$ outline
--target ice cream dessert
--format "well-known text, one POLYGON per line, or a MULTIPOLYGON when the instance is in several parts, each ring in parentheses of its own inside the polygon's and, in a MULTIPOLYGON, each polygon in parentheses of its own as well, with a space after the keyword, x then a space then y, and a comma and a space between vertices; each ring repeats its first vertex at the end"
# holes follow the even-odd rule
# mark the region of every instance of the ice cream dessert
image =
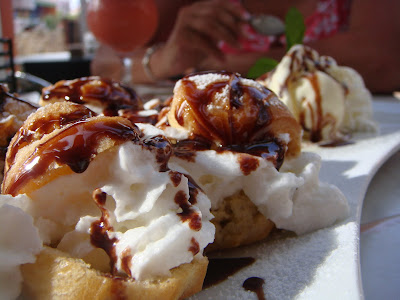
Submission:
POLYGON ((155 123, 157 119, 157 111, 149 109, 149 110, 144 109, 143 104, 141 99, 133 89, 118 82, 113 80, 96 76, 90 76, 68 80, 62 80, 50 86, 43 89, 40 101, 41 106, 56 102, 65 101, 82 104, 99 114, 107 116, 122 116, 129 119, 134 123, 138 122, 155 123))
POLYGON ((9 195, 0 195, 0 286, 0 298, 5 300, 10 299, 17 299, 21 291, 22 283, 22 277, 20 269, 21 264, 34 263, 36 259, 36 255, 42 250, 42 243, 37 228, 34 226, 32 217, 24 211, 27 209, 29 199, 24 195, 20 195, 15 198, 9 195))
POLYGON ((276 93, 279 98, 286 104, 304 130, 304 137, 312 142, 319 143, 334 143, 346 140, 352 132, 361 131, 374 131, 378 128, 372 118, 372 96, 365 86, 362 78, 354 69, 338 65, 332 57, 320 55, 310 47, 302 45, 294 45, 282 59, 278 66, 264 77, 258 81, 276 93))
POLYGON ((7 86, 0 84, 0 170, 1 168, 0 177, 0 182, 3 175, 4 161, 7 148, 10 141, 13 136, 21 126, 30 113, 32 113, 36 108, 30 103, 18 98, 14 95, 9 92, 7 86))
POLYGON ((171 146, 160 130, 150 125, 152 129, 143 133, 127 119, 120 117, 97 116, 94 112, 82 105, 66 102, 60 102, 44 106, 31 115, 11 141, 7 154, 2 193, 14 196, 25 194, 30 198, 30 213, 46 247, 39 255, 36 263, 23 266, 24 290, 28 296, 42 299, 60 297, 67 294, 69 298, 118 298, 135 299, 139 297, 147 299, 176 299, 189 296, 201 289, 208 262, 202 253, 204 248, 213 241, 215 229, 211 222, 210 201, 190 177, 169 167, 171 146))
POLYGON ((157 125, 161 128, 172 142, 174 151, 169 164, 191 175, 209 197, 211 201, 211 211, 215 217, 212 221, 216 227, 216 238, 210 249, 229 248, 258 241, 267 236, 274 227, 289 230, 301 234, 330 225, 346 217, 348 213, 348 203, 344 196, 335 186, 320 182, 318 178, 321 160, 317 154, 301 152, 301 127, 286 107, 274 93, 255 81, 243 78, 236 74, 225 72, 191 74, 177 82, 169 111, 157 125))

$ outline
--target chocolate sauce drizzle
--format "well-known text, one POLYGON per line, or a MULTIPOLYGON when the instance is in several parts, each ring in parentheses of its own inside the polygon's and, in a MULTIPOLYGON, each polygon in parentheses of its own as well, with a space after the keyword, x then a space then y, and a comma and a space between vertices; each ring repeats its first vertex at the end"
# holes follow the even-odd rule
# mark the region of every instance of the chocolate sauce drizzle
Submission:
MULTIPOLYGON (((56 135, 37 146, 34 152, 26 158, 19 172, 3 192, 7 194, 16 195, 21 188, 30 180, 38 177, 46 172, 52 163, 56 162, 61 165, 66 164, 76 173, 83 173, 89 165, 90 161, 96 156, 99 144, 103 138, 107 137, 117 142, 121 143, 129 140, 138 139, 138 129, 132 125, 130 126, 112 118, 100 121, 94 118, 89 118, 69 125, 65 127, 56 135)), ((28 142, 22 139, 24 141, 17 141, 18 144, 28 142)), ((11 149, 12 153, 16 153, 17 150, 11 149)), ((5 177, 9 174, 6 172, 5 177)))
POLYGON ((117 255, 115 245, 118 241, 117 237, 111 238, 109 237, 108 232, 112 232, 113 228, 109 221, 109 213, 105 206, 107 194, 100 189, 96 189, 93 193, 93 198, 98 207, 101 211, 101 215, 100 219, 95 221, 91 224, 90 231, 90 239, 93 246, 103 249, 106 252, 110 259, 110 264, 111 274, 113 275, 117 273, 117 269, 115 265, 117 261, 117 255))
POLYGON ((187 197, 185 192, 183 191, 178 191, 175 195, 174 200, 179 206, 181 208, 182 212, 178 213, 178 215, 181 219, 183 223, 184 222, 188 221, 189 223, 189 228, 193 230, 198 231, 202 228, 202 222, 201 217, 197 211, 192 208, 192 205, 187 197))
MULTIPOLYGON (((110 259, 110 272, 112 276, 116 278, 120 278, 121 274, 119 274, 116 265, 118 258, 116 251, 116 244, 120 241, 115 237, 112 238, 108 235, 113 232, 114 228, 110 222, 110 216, 108 211, 105 206, 107 197, 107 194, 99 188, 93 191, 93 199, 101 212, 101 216, 99 220, 94 221, 91 225, 90 230, 90 237, 91 243, 94 247, 102 249, 106 252, 110 259)), ((121 254, 121 267, 125 274, 132 278, 131 269, 131 264, 132 256, 130 248, 126 248, 121 254)))
POLYGON ((200 248, 199 244, 195 238, 193 237, 192 236, 191 242, 191 246, 189 247, 189 251, 193 253, 193 256, 200 252, 200 248))
MULTIPOLYGON (((273 162, 277 169, 282 164, 285 150, 284 145, 275 138, 268 131, 268 127, 273 121, 273 117, 270 111, 270 99, 276 96, 269 90, 263 87, 255 87, 242 84, 238 74, 227 72, 217 72, 222 75, 229 75, 228 82, 222 79, 209 84, 205 89, 197 89, 195 82, 191 80, 190 75, 183 78, 181 83, 184 89, 185 99, 175 111, 175 118, 180 125, 185 126, 186 114, 190 111, 194 123, 195 131, 191 133, 189 139, 178 141, 174 146, 174 155, 189 161, 194 161, 195 152, 203 150, 229 151, 242 152, 262 157, 273 162), (229 106, 212 113, 208 112, 207 106, 211 105, 216 94, 220 92, 229 85, 229 106)), ((257 165, 253 162, 249 164, 249 159, 242 165, 244 173, 249 174, 257 165)))
POLYGON ((102 114, 106 116, 121 116, 129 120, 133 123, 149 123, 154 125, 158 120, 158 114, 150 115, 141 113, 143 110, 143 102, 133 89, 129 87, 112 80, 95 76, 91 76, 72 80, 63 80, 58 82, 54 85, 43 89, 42 94, 43 101, 50 101, 62 99, 66 101, 81 104, 92 104, 101 103, 104 108, 102 114))
POLYGON ((182 173, 175 171, 170 170, 169 173, 170 178, 174 186, 175 187, 176 187, 180 184, 182 177, 182 173))
POLYGON ((153 136, 146 138, 142 140, 142 144, 155 153, 157 163, 160 165, 159 171, 164 172, 168 170, 168 162, 170 157, 172 153, 172 147, 170 143, 165 137, 161 135, 156 135, 158 136, 153 136))
POLYGON ((95 76, 90 76, 72 80, 67 80, 59 81, 54 85, 43 89, 42 94, 43 101, 53 100, 54 98, 81 104, 86 104, 95 101, 101 102, 105 107, 103 114, 107 116, 118 116, 118 110, 124 109, 137 110, 142 109, 142 102, 134 90, 129 87, 108 79, 95 76))
POLYGON ((10 149, 7 161, 8 165, 11 165, 14 161, 17 152, 22 148, 36 140, 40 139, 46 134, 50 133, 56 129, 60 129, 71 123, 82 121, 94 116, 94 112, 82 107, 82 109, 76 111, 65 113, 58 113, 56 118, 51 115, 44 119, 40 119, 33 122, 29 123, 27 127, 21 127, 17 133, 16 138, 12 145, 10 145, 10 149))

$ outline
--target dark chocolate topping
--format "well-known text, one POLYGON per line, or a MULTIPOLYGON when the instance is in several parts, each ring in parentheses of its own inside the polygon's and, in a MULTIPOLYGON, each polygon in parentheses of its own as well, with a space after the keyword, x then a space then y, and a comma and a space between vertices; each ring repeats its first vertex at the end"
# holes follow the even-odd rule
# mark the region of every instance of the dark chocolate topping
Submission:
MULTIPOLYGON (((267 130, 274 118, 270 110, 270 99, 276 96, 269 90, 260 86, 256 87, 242 84, 238 74, 226 72, 220 72, 216 74, 229 75, 229 80, 224 79, 211 83, 204 89, 198 89, 191 79, 191 75, 183 78, 181 83, 184 90, 185 99, 175 111, 175 118, 181 126, 187 126, 186 122, 187 114, 191 114, 195 128, 187 140, 181 140, 174 144, 174 155, 193 162, 196 151, 207 150, 242 152, 262 157, 273 162, 277 169, 282 164, 285 150, 283 143, 279 141, 267 130), (216 108, 212 113, 206 108, 213 105, 212 101, 217 93, 221 93, 226 86, 230 87, 228 96, 229 100, 228 107, 216 108)), ((248 174, 251 170, 247 169, 247 165, 243 165, 244 172, 248 174)))
MULTIPOLYGON (((120 143, 130 140, 138 139, 139 130, 133 125, 129 126, 113 118, 99 120, 95 118, 91 118, 82 120, 64 127, 58 134, 48 139, 36 147, 35 151, 28 156, 25 160, 17 175, 2 193, 16 195, 21 188, 30 180, 38 177, 46 172, 49 168, 51 164, 55 162, 61 165, 66 164, 76 173, 84 172, 92 159, 96 156, 99 144, 103 138, 109 138, 120 143)), ((26 141, 21 142, 17 139, 17 143, 25 143, 26 141)))
MULTIPOLYGON (((189 106, 195 120, 198 132, 197 135, 226 147, 233 145, 246 145, 261 141, 265 141, 271 138, 265 128, 273 121, 273 117, 270 113, 269 102, 270 98, 276 97, 271 91, 261 86, 255 87, 246 85, 241 83, 239 75, 227 72, 219 72, 216 74, 227 75, 231 76, 229 80, 224 79, 211 83, 204 89, 198 89, 196 85, 189 76, 184 77, 181 82, 186 96, 183 106, 189 106), (210 113, 207 108, 215 98, 215 94, 222 92, 227 85, 229 86, 229 92, 227 96, 229 99, 228 107, 223 107, 210 113)), ((175 118, 180 125, 184 124, 186 107, 179 107, 175 112, 175 118)))
POLYGON ((134 90, 127 86, 124 86, 117 82, 104 78, 93 76, 70 80, 59 81, 54 85, 43 89, 42 94, 43 101, 53 100, 54 98, 81 104, 86 104, 95 101, 101 102, 104 106, 103 114, 107 116, 117 116, 119 110, 123 109, 136 110, 142 109, 142 102, 134 90))
POLYGON ((101 211, 102 214, 99 220, 94 221, 91 225, 90 232, 90 236, 91 242, 95 247, 103 249, 106 252, 110 259, 110 264, 111 274, 116 274, 117 270, 115 265, 117 260, 117 257, 115 245, 118 241, 118 238, 109 238, 108 232, 113 231, 113 227, 111 225, 109 221, 109 214, 107 210, 104 206, 106 201, 107 194, 100 189, 96 189, 93 193, 93 198, 98 207, 101 211))
POLYGON ((178 191, 175 196, 174 200, 179 206, 182 210, 183 211, 177 214, 181 218, 182 222, 189 222, 189 227, 193 230, 198 231, 200 230, 202 226, 202 222, 201 217, 197 211, 193 209, 192 205, 189 200, 184 191, 178 191))
POLYGON ((244 281, 243 286, 244 289, 256 293, 258 300, 264 300, 266 299, 265 296, 263 289, 263 284, 265 283, 264 279, 263 279, 259 277, 252 277, 248 278, 244 281))

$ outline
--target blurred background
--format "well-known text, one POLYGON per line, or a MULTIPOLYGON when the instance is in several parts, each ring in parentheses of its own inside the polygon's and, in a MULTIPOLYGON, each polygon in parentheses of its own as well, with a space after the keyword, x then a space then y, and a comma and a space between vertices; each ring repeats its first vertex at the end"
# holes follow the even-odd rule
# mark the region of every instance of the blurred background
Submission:
MULTIPOLYGON (((90 65, 91 57, 97 46, 96 41, 86 27, 85 14, 86 0, 1 0, 0 9, 1 15, 0 38, 10 38, 12 42, 13 61, 15 69, 34 75, 53 83, 61 79, 67 79, 90 75, 90 65)), ((8 57, 2 57, 3 62, 7 61, 8 57)))
POLYGON ((86 31, 86 24, 82 12, 85 8, 86 4, 85 0, 11 0, 13 8, 13 19, 15 42, 15 50, 17 55, 29 55, 48 52, 71 51, 79 55, 79 51, 87 52, 91 52, 91 34, 86 31), (87 41, 86 45, 83 41, 87 41))

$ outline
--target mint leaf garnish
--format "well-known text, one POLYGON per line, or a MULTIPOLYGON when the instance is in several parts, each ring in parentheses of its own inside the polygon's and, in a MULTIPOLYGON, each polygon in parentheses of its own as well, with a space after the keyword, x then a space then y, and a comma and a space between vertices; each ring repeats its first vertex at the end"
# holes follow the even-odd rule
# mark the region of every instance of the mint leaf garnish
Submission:
POLYGON ((299 10, 294 7, 290 8, 285 17, 285 31, 287 47, 288 51, 293 45, 298 44, 302 44, 303 42, 304 35, 305 31, 305 26, 304 19, 302 15, 299 10))
POLYGON ((267 58, 265 57, 257 60, 247 73, 247 77, 253 79, 255 79, 266 73, 270 71, 277 66, 278 63, 279 62, 271 58, 267 58))
MULTIPOLYGON (((294 45, 303 43, 304 36, 306 27, 305 25, 303 16, 299 10, 292 6, 288 11, 285 17, 285 23, 286 49, 287 51, 294 45)), ((247 77, 250 78, 255 79, 261 76, 275 68, 279 62, 271 58, 264 57, 257 60, 247 73, 247 77)))

